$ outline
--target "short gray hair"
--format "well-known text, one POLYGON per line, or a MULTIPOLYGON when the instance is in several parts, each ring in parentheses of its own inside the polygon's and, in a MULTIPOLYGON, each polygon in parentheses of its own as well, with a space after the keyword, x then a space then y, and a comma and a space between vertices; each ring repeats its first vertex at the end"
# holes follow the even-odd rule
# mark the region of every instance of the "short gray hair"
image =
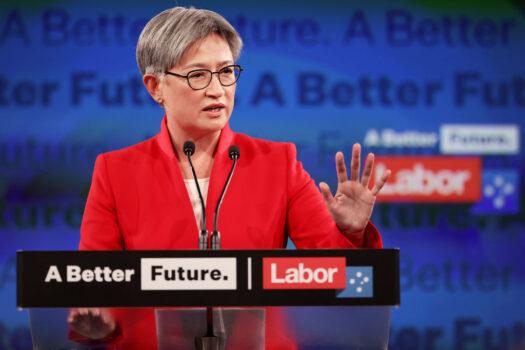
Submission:
POLYGON ((136 51, 137 64, 142 74, 162 74, 167 70, 176 65, 186 51, 197 41, 206 37, 211 34, 219 34, 228 44, 235 61, 239 58, 243 43, 238 33, 230 23, 222 16, 212 11, 201 9, 178 7, 174 7, 158 14, 149 21, 144 28, 138 40, 136 51))

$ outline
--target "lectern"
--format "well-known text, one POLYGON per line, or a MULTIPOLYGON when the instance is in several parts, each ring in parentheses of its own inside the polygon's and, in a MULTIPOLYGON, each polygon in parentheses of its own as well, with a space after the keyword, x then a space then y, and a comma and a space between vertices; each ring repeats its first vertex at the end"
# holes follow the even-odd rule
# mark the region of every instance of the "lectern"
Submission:
POLYGON ((76 342, 67 323, 68 310, 72 307, 155 308, 155 322, 158 349, 195 349, 194 339, 206 331, 206 307, 214 306, 214 329, 224 340, 218 349, 263 349, 264 345, 281 337, 300 349, 387 349, 390 323, 390 307, 399 305, 399 251, 394 249, 367 249, 345 250, 324 250, 121 251, 21 251, 17 253, 17 305, 22 308, 29 308, 31 332, 35 349, 76 349, 119 348, 118 341, 110 344, 86 341, 76 342), (276 314, 282 322, 277 328, 273 322, 276 314))

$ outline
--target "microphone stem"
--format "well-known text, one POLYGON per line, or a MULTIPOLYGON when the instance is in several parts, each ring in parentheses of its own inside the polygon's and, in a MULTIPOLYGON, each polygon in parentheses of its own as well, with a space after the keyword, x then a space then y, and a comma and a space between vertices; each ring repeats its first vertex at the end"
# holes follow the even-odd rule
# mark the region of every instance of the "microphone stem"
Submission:
POLYGON ((191 159, 191 158, 187 153, 187 158, 189 162, 192 173, 192 174, 194 178, 198 193, 200 199, 202 212, 201 221, 201 235, 203 231, 206 231, 206 215, 204 201, 198 182, 198 179, 194 168, 191 159))
POLYGON ((213 225, 214 229, 212 235, 212 249, 216 250, 220 249, 220 239, 218 229, 218 220, 220 208, 227 189, 231 181, 236 165, 237 157, 233 157, 233 163, 222 191, 217 203, 214 215, 214 223, 213 225))

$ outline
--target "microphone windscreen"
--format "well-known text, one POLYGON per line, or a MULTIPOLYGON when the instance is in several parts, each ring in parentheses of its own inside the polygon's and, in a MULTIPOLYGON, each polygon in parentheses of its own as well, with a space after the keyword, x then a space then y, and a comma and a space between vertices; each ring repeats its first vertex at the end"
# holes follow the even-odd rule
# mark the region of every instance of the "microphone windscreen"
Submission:
POLYGON ((229 148, 228 152, 229 158, 233 160, 235 159, 239 159, 240 155, 240 151, 238 146, 234 145, 231 145, 229 148))
POLYGON ((195 150, 195 146, 194 142, 187 140, 183 145, 183 151, 187 156, 191 156, 194 154, 195 150))

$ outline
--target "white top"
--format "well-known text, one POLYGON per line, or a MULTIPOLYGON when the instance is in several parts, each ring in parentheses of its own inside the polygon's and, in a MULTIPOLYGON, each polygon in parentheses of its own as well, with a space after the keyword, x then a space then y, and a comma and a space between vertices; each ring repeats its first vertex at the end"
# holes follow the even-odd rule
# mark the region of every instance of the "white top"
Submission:
MULTIPOLYGON (((193 179, 184 179, 184 182, 189 195, 195 216, 198 228, 201 229, 202 209, 200 200, 196 185, 193 179)), ((206 178, 202 179, 198 179, 199 186, 203 197, 204 203, 206 203, 209 183, 210 178, 206 178)))

